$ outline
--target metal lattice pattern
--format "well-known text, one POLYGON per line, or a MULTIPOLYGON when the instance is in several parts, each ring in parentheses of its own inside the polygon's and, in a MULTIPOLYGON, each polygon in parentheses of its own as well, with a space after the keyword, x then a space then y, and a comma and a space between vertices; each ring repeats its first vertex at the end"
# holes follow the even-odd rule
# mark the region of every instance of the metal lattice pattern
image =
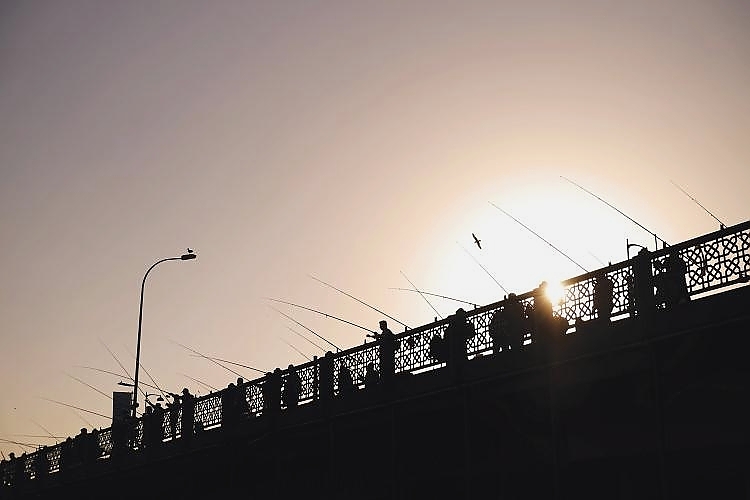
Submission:
POLYGON ((220 392, 199 398, 196 402, 195 411, 195 421, 202 423, 204 429, 208 429, 213 427, 220 426, 221 422, 222 405, 220 392))
POLYGON ((300 403, 306 403, 314 400, 315 370, 315 364, 307 364, 296 369, 298 375, 301 381, 301 391, 299 399, 300 403))
POLYGON ((107 456, 111 455, 112 451, 111 429, 104 429, 99 432, 98 439, 98 445, 101 450, 103 455, 107 456))
POLYGON ((256 379, 256 380, 246 385, 246 399, 248 402, 248 406, 250 413, 256 415, 263 412, 264 400, 262 393, 262 385, 265 379, 256 379))
MULTIPOLYGON (((572 328, 577 320, 588 321, 596 318, 594 303, 594 292, 597 276, 586 275, 589 277, 565 286, 565 292, 562 302, 554 309, 560 317, 567 319, 572 328)), ((613 269, 609 268, 603 275, 613 283, 613 308, 611 316, 616 317, 630 312, 631 308, 630 292, 633 281, 633 274, 631 266, 624 264, 613 269)))
POLYGON ((338 374, 342 365, 347 367, 350 370, 355 387, 363 386, 367 363, 374 363, 376 367, 379 367, 379 350, 376 344, 371 343, 355 351, 346 351, 338 355, 334 360, 334 387, 337 394, 339 390, 338 383, 338 374))
POLYGON ((397 337, 400 344, 399 348, 396 353, 395 366, 396 373, 421 371, 430 368, 436 368, 443 365, 430 357, 429 351, 430 349, 430 343, 434 335, 439 335, 442 339, 447 323, 442 322, 433 326, 426 328, 408 332, 397 337))
POLYGON ((692 295, 729 285, 750 275, 750 231, 746 230, 685 248, 680 252, 680 256, 686 264, 688 269, 687 280, 688 291, 692 295))
POLYGON ((60 446, 55 446, 47 449, 47 456, 49 468, 49 472, 53 473, 59 471, 60 465, 60 446))

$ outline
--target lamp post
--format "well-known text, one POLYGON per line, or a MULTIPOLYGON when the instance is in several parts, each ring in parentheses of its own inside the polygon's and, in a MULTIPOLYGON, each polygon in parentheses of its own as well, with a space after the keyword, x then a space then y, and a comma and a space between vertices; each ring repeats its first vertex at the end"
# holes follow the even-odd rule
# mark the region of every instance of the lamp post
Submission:
POLYGON ((142 323, 143 299, 146 279, 151 271, 158 265, 164 262, 177 260, 181 261, 194 260, 197 256, 192 250, 188 248, 186 253, 178 257, 164 258, 154 263, 146 272, 143 278, 142 283, 140 298, 139 316, 137 342, 135 369, 134 382, 132 416, 135 420, 136 417, 138 392, 138 384, 140 360, 140 352, 142 323))

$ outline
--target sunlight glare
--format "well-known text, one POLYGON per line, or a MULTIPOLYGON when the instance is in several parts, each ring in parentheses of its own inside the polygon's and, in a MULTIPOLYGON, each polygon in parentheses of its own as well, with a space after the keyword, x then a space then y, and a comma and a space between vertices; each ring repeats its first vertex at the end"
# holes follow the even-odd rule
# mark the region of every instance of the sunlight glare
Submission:
POLYGON ((554 282, 549 282, 546 288, 545 293, 547 297, 552 303, 553 305, 557 305, 561 304, 564 298, 565 294, 565 289, 561 283, 553 281, 554 282))

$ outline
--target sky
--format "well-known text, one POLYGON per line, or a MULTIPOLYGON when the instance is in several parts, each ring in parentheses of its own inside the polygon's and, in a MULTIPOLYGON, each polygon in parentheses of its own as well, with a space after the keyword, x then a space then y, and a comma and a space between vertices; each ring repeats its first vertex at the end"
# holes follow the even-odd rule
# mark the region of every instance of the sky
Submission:
MULTIPOLYGON (((108 349, 133 373, 141 279, 151 263, 195 249, 197 260, 161 263, 148 277, 144 296, 142 363, 164 389, 206 394, 206 385, 223 388, 236 376, 176 345, 267 370, 306 360, 286 343, 311 356, 322 353, 287 328, 303 330, 269 308, 268 296, 319 309, 375 330, 382 315, 311 279, 311 274, 346 291, 413 327, 433 321, 435 314, 418 294, 390 288, 409 288, 405 275, 420 289, 484 304, 500 300, 505 289, 523 294, 543 281, 569 278, 584 272, 488 203, 507 210, 589 270, 626 259, 625 240, 654 246, 651 235, 560 177, 576 180, 672 244, 718 229, 719 224, 671 183, 676 182, 729 226, 747 220, 750 167, 750 4, 742 0, 525 1, 273 2, 237 1, 7 1, 0 6, 0 381, 0 451, 20 453, 24 448, 6 441, 53 444, 46 435, 73 436, 84 426, 108 427, 109 420, 49 402, 45 397, 111 416, 111 400, 72 377, 110 394, 120 379, 81 366, 122 372, 108 349), (472 232, 482 240, 482 250, 473 245, 472 232)), ((306 311, 279 305, 279 309, 344 348, 363 343, 364 331, 306 311)), ((452 314, 459 303, 433 298, 440 315, 452 314)))

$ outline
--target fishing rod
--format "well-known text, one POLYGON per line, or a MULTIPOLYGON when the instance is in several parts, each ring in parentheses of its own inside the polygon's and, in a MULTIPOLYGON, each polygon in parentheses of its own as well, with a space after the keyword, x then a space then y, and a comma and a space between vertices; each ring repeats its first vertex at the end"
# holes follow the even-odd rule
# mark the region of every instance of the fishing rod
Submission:
POLYGON ((21 434, 9 434, 9 436, 18 437, 38 438, 47 439, 49 438, 54 439, 61 439, 64 437, 60 436, 51 436, 41 435, 21 434))
MULTIPOLYGON (((163 391, 159 385, 151 375, 142 364, 139 360, 139 365, 140 367, 148 377, 157 389, 161 394, 162 397, 166 397, 166 395, 165 391, 163 391)), ((136 358, 129 349, 125 349, 131 357, 135 359, 136 358)))
POLYGON ((50 436, 48 437, 50 437, 56 440, 56 444, 57 442, 57 437, 53 436, 53 434, 47 429, 39 423, 34 420, 35 419, 29 418, 29 420, 40 428, 50 436))
POLYGON ((408 281, 415 291, 420 294, 420 295, 427 303, 438 316, 442 321, 443 317, 440 314, 430 302, 426 297, 414 284, 405 274, 402 270, 400 272, 404 278, 408 281))
POLYGON ((67 407, 81 411, 91 414, 99 416, 108 420, 110 417, 94 411, 89 410, 70 404, 51 399, 39 396, 41 397, 38 398, 67 407))
POLYGON ((544 238, 525 224, 504 210, 494 203, 490 201, 489 203, 497 209, 523 227, 563 256, 578 267, 582 269, 584 272, 588 273, 589 271, 557 247, 544 238))
POLYGON ((321 335, 320 335, 311 329, 295 319, 289 315, 270 305, 269 307, 278 313, 300 326, 304 328, 314 335, 327 343, 332 346, 338 351, 342 350, 337 346, 321 335))
MULTIPOLYGON (((422 291, 422 293, 426 295, 433 296, 450 300, 465 304, 470 305, 476 308, 478 304, 463 300, 439 294, 422 291)), ((390 290, 395 290, 413 292, 417 293, 418 291, 413 289, 405 288, 391 287, 390 290)))
MULTIPOLYGON (((111 375, 122 378, 122 374, 106 370, 93 367, 80 365, 76 365, 76 367, 90 370, 111 375)), ((156 386, 143 382, 139 382, 139 384, 156 390, 160 390, 156 386)), ((132 382, 134 380, 127 376, 132 382)), ((140 391, 140 386, 139 389, 140 391)))
POLYGON ((286 326, 287 329, 299 336, 305 340, 309 343, 325 352, 325 349, 319 345, 309 339, 304 335, 298 332, 292 328, 288 326, 286 326))
POLYGON ((312 359, 294 346, 290 343, 280 338, 279 339, 292 349, 309 361, 312 361, 312 359))
POLYGON ((629 216, 613 205, 587 189, 573 181, 564 176, 560 176, 560 177, 604 203, 641 228, 652 235, 653 235, 655 242, 655 246, 658 250, 658 241, 662 242, 664 246, 668 246, 668 243, 664 240, 658 237, 655 233, 644 226, 629 216))
POLYGON ((683 193, 687 196, 693 201, 709 215, 720 224, 720 229, 725 229, 726 225, 720 220, 711 212, 695 198, 692 196, 676 183, 674 181, 670 180, 671 183, 683 193))
POLYGON ((456 240, 456 244, 460 246, 465 253, 471 257, 474 262, 480 266, 485 272, 503 291, 507 296, 508 292, 503 286, 485 267, 481 262, 477 259, 462 245, 456 240))
POLYGON ((181 375, 193 381, 206 387, 210 390, 215 391, 219 391, 216 388, 200 380, 190 376, 184 373, 178 373, 181 375))
MULTIPOLYGON (((114 359, 129 379, 134 382, 133 376, 132 378, 129 373, 122 363, 121 363, 117 357, 108 347, 100 337, 99 340, 100 342, 114 359)), ((138 389, 145 398, 145 391, 140 387, 138 389)))
POLYGON ((79 418, 89 427, 93 429, 95 426, 87 419, 80 413, 76 411, 71 409, 72 412, 79 418))
POLYGON ((271 298, 267 297, 267 300, 269 300, 289 305, 310 311, 342 322, 356 327, 371 333, 377 333, 372 330, 357 324, 315 309, 309 307, 303 306, 290 302, 278 299, 271 298))
POLYGON ((384 315, 388 318, 398 323, 407 329, 409 329, 409 326, 390 315, 379 309, 370 305, 369 304, 338 288, 312 275, 308 275, 313 279, 318 282, 343 294, 353 299, 371 309, 379 313, 384 315))
MULTIPOLYGON (((259 373, 264 374, 268 372, 253 367, 251 366, 240 363, 227 360, 212 356, 208 356, 206 355, 205 357, 221 362, 250 369, 259 373)), ((199 354, 198 357, 202 357, 199 354)))
POLYGON ((590 255, 600 263, 602 267, 606 267, 606 264, 597 256, 593 253, 589 251, 588 252, 589 256, 590 255))
POLYGON ((170 339, 170 343, 171 342, 180 346, 189 351, 194 353, 203 358, 208 360, 226 370, 234 374, 238 377, 243 377, 243 375, 225 366, 213 359, 185 345, 170 339))
POLYGON ((100 342, 114 359, 123 371, 127 377, 131 380, 133 380, 129 373, 125 368, 123 364, 121 363, 117 357, 108 347, 102 340, 100 337, 99 340, 100 342))
POLYGON ((32 443, 26 443, 0 438, 0 442, 8 443, 9 444, 13 444, 24 448, 25 449, 27 448, 32 449, 39 448, 41 445, 36 444, 32 443))
POLYGON ((76 377, 67 373, 68 372, 62 372, 66 375, 71 378, 86 386, 111 400, 112 400, 112 396, 100 390, 95 387, 76 377))

